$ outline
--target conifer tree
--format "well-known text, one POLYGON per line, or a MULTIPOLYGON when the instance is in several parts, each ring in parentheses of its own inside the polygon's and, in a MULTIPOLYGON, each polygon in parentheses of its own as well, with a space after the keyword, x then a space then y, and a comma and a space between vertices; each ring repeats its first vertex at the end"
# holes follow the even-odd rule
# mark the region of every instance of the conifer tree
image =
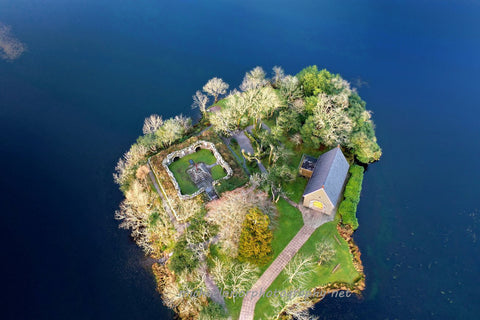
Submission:
POLYGON ((239 259, 242 261, 246 261, 257 264, 263 264, 267 262, 272 255, 272 250, 271 243, 273 235, 271 230, 269 228, 269 217, 257 208, 249 209, 249 213, 246 216, 242 225, 242 231, 239 244, 239 259))

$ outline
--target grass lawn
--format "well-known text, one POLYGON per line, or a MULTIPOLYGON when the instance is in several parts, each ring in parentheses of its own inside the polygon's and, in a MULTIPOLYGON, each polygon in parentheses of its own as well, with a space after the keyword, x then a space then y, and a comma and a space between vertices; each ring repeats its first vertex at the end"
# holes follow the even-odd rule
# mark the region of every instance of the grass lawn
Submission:
POLYGON ((262 122, 266 125, 271 129, 276 125, 276 120, 273 116, 272 118, 262 120, 262 122))
POLYGON ((197 191, 198 189, 192 181, 186 171, 189 166, 189 160, 193 160, 197 163, 199 162, 203 162, 209 165, 216 163, 216 158, 210 150, 206 149, 202 149, 198 151, 189 155, 187 155, 174 162, 170 164, 169 168, 174 175, 178 183, 182 193, 186 195, 191 194, 197 191))
POLYGON ((262 274, 275 259, 300 229, 303 225, 303 221, 301 213, 298 209, 292 206, 285 200, 281 198, 276 205, 277 209, 279 213, 279 216, 276 228, 273 231, 273 238, 272 242, 273 256, 269 263, 263 266, 259 266, 262 274))
MULTIPOLYGON (((327 239, 333 244, 336 251, 335 257, 328 263, 324 265, 316 265, 311 271, 310 275, 307 279, 306 287, 313 288, 335 282, 349 283, 353 285, 361 276, 354 268, 351 254, 349 250, 347 242, 339 235, 336 227, 337 221, 332 221, 323 225, 315 231, 306 243, 302 247, 297 254, 306 255, 314 255, 316 250, 316 244, 327 239), (332 271, 338 263, 340 266, 334 274, 332 271), (341 244, 334 239, 334 234, 341 244)), ((256 303, 255 315, 255 319, 263 319, 270 318, 276 314, 267 297, 263 297, 256 303)), ((290 285, 286 279, 285 273, 283 271, 266 291, 283 290, 289 290, 290 285)))
POLYGON ((212 104, 208 109, 214 106, 220 106, 222 109, 226 106, 227 98, 224 98, 219 100, 218 99, 217 103, 212 103, 212 104))
POLYGON ((295 179, 295 180, 291 182, 285 183, 283 187, 286 192, 288 193, 288 197, 293 201, 297 203, 299 203, 303 195, 304 190, 308 181, 308 179, 302 176, 298 175, 295 179))
POLYGON ((221 165, 215 165, 211 170, 212 176, 214 180, 217 180, 222 178, 226 176, 227 174, 224 169, 221 165))

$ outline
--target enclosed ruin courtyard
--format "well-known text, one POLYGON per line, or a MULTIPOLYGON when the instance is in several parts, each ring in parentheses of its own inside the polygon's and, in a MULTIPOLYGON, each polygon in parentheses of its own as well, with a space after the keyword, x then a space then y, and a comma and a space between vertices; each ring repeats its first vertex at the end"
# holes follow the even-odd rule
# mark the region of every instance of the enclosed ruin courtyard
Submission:
POLYGON ((171 162, 168 167, 174 178, 182 195, 194 195, 200 191, 205 191, 210 199, 216 199, 217 195, 213 186, 215 181, 225 178, 227 178, 228 166, 223 160, 218 152, 214 149, 213 145, 201 144, 191 146, 185 149, 181 150, 170 156, 171 162))

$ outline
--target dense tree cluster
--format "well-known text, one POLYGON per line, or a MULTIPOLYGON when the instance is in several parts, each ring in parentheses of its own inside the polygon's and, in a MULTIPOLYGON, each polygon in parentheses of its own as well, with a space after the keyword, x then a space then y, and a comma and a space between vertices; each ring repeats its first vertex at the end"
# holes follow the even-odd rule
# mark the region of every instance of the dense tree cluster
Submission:
POLYGON ((266 74, 261 67, 257 67, 246 74, 240 88, 243 91, 233 91, 227 98, 225 102, 225 107, 209 116, 209 120, 216 131, 225 135, 231 135, 232 132, 249 123, 249 119, 253 121, 257 128, 263 119, 271 117, 275 111, 281 107, 283 102, 275 90, 269 84, 271 83, 265 78, 266 74))
MULTIPOLYGON (((273 75, 271 79, 266 78, 266 73, 261 67, 257 67, 247 72, 240 86, 241 91, 234 91, 223 100, 222 108, 209 116, 209 121, 217 132, 227 136, 253 122, 255 128, 259 129, 262 122, 266 119, 275 119, 275 127, 271 128, 273 136, 278 139, 283 136, 290 136, 298 145, 303 143, 308 147, 315 148, 326 147, 330 148, 339 145, 353 154, 360 162, 369 163, 378 160, 381 155, 381 150, 376 141, 373 123, 371 119, 371 113, 365 109, 365 103, 346 80, 325 70, 318 70, 316 66, 311 66, 304 69, 295 76, 286 75, 282 68, 275 66, 273 70, 273 75)), ((200 105, 198 96, 194 96, 194 106, 200 105)))
POLYGON ((125 198, 120 205, 119 209, 115 213, 115 218, 121 221, 120 226, 122 228, 131 230, 131 235, 139 246, 149 255, 159 256, 162 249, 168 246, 175 240, 176 236, 175 231, 171 223, 158 198, 147 185, 146 176, 140 179, 135 179, 128 188, 125 193, 125 198))
POLYGON ((334 75, 324 69, 319 71, 315 65, 304 69, 297 75, 303 90, 306 103, 305 123, 300 131, 302 135, 303 141, 314 147, 324 146, 331 147, 339 144, 350 150, 360 162, 369 163, 380 159, 381 150, 377 143, 370 112, 365 109, 365 102, 361 99, 356 91, 351 88, 349 83, 338 75, 334 75))
POLYGON ((127 191, 136 174, 138 167, 146 163, 147 156, 169 146, 180 139, 184 139, 186 134, 191 130, 192 126, 191 119, 181 115, 168 119, 164 121, 159 115, 151 115, 145 119, 142 131, 144 135, 139 137, 136 143, 132 145, 130 149, 119 159, 115 168, 114 179, 116 183, 120 185, 122 191, 127 191))
POLYGON ((208 212, 206 220, 219 226, 219 238, 221 245, 221 249, 228 255, 234 258, 238 253, 238 245, 244 219, 250 209, 257 207, 263 212, 274 218, 275 214, 275 210, 265 193, 257 191, 253 188, 239 188, 233 191, 225 192, 220 199, 209 202, 206 206, 208 212))

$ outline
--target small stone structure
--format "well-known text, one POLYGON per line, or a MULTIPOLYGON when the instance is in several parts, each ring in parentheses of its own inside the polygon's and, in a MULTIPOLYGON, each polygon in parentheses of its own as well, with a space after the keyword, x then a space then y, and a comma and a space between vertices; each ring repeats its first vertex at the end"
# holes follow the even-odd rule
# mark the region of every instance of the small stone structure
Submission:
MULTIPOLYGON (((207 191, 210 197, 211 190, 205 190, 205 187, 202 187, 194 193, 189 195, 183 195, 178 184, 175 177, 169 168, 169 165, 177 158, 181 158, 190 154, 194 153, 200 149, 207 149, 211 151, 217 160, 216 164, 222 166, 227 173, 227 175, 220 180, 224 180, 228 179, 233 175, 233 171, 227 162, 226 162, 218 151, 213 143, 201 140, 200 140, 186 148, 172 152, 173 153, 168 154, 162 162, 164 168, 170 177, 179 197, 184 200, 191 199, 195 197, 203 192, 207 191)), ((213 185, 217 184, 219 180, 214 180, 212 184, 213 185)))

